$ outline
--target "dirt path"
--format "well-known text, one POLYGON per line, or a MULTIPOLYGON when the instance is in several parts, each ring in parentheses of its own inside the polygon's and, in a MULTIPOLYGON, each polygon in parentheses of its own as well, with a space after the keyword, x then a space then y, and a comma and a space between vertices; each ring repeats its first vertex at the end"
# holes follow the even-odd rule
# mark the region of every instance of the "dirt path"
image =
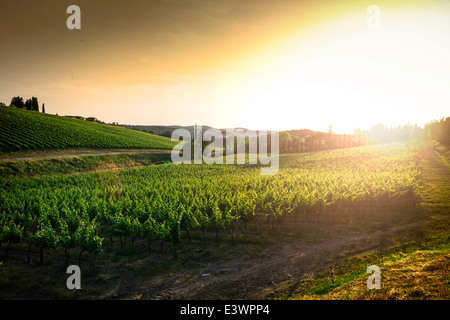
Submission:
POLYGON ((429 232, 447 232, 450 227, 450 221, 449 217, 450 211, 450 164, 434 150, 432 141, 428 141, 419 148, 417 157, 416 157, 418 166, 421 172, 421 186, 424 190, 420 201, 420 205, 430 221, 428 228, 429 232))
POLYGON ((159 275, 150 279, 140 286, 132 278, 124 277, 122 283, 111 291, 103 295, 99 299, 186 299, 190 300, 203 299, 231 300, 238 299, 273 299, 280 295, 291 285, 335 266, 339 260, 374 250, 383 250, 391 244, 422 236, 421 230, 425 221, 421 215, 414 213, 396 220, 394 224, 381 223, 368 227, 363 224, 358 226, 305 224, 295 226, 296 230, 304 235, 304 241, 296 241, 268 246, 254 259, 248 259, 242 254, 225 262, 212 264, 205 263, 194 269, 173 275, 159 275))
POLYGON ((87 156, 95 156, 110 155, 125 154, 148 153, 162 154, 169 153, 172 151, 170 150, 147 150, 121 151, 117 151, 99 152, 94 150, 91 152, 76 152, 65 154, 56 154, 44 155, 34 156, 18 157, 4 158, 0 158, 0 162, 5 161, 3 162, 9 161, 32 160, 38 160, 56 158, 76 157, 87 156))
POLYGON ((442 199, 437 198, 435 188, 449 188, 450 167, 434 150, 431 143, 426 143, 418 149, 417 162, 422 174, 423 185, 425 190, 418 209, 407 212, 388 212, 378 219, 372 219, 351 225, 345 224, 328 225, 324 224, 297 224, 292 227, 297 234, 294 241, 285 241, 265 247, 256 259, 240 254, 222 263, 202 264, 198 267, 185 272, 159 275, 139 284, 131 278, 125 276, 120 284, 99 298, 104 299, 216 299, 220 300, 239 299, 271 299, 281 296, 288 287, 316 274, 327 270, 342 259, 376 250, 383 250, 392 245, 423 237, 432 224, 436 224, 447 231, 446 226, 442 227, 442 220, 447 220, 448 204, 442 199), (430 203, 437 204, 430 207, 430 203))

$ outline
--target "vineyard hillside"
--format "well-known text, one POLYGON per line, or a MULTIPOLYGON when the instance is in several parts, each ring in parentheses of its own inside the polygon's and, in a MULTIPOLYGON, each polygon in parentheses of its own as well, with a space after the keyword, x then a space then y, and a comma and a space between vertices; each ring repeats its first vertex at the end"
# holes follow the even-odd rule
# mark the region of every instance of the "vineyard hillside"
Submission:
POLYGON ((0 152, 4 153, 12 151, 53 149, 78 148, 90 148, 103 149, 120 148, 171 149, 176 143, 172 141, 168 138, 143 132, 105 124, 77 119, 8 107, 0 107, 0 152))

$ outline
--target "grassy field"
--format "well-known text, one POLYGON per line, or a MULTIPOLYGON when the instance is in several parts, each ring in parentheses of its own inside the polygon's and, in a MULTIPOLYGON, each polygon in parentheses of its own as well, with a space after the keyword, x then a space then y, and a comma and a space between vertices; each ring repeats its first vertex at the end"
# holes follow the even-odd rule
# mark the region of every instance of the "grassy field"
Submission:
POLYGON ((88 148, 103 149, 124 148, 167 149, 172 149, 175 144, 168 138, 150 134, 135 130, 127 129, 121 127, 75 119, 32 111, 8 107, 0 107, 0 155, 4 157, 11 152, 16 152, 34 150, 46 150, 76 148, 88 148))
POLYGON ((350 260, 344 265, 339 266, 340 271, 331 276, 331 272, 323 275, 320 279, 312 279, 304 281, 302 285, 296 288, 297 292, 293 293, 293 299, 308 300, 430 300, 446 300, 450 299, 449 284, 450 273, 448 266, 450 256, 449 235, 428 239, 428 243, 415 243, 395 248, 386 253, 382 257, 374 255, 362 256, 350 260), (365 273, 368 265, 376 265, 380 267, 381 289, 368 289, 367 280, 371 274, 365 273))
MULTIPOLYGON (((95 172, 138 167, 143 166, 166 164, 170 163, 171 159, 170 152, 137 150, 134 152, 117 151, 117 154, 107 154, 101 155, 94 153, 87 155, 76 156, 71 153, 75 151, 70 149, 69 154, 63 154, 59 156, 51 156, 45 157, 41 154, 35 158, 31 157, 27 157, 22 160, 10 160, 0 161, 0 176, 5 178, 10 177, 23 177, 32 176, 36 177, 46 175, 73 174, 78 173, 95 172)), ((89 153, 83 150, 84 155, 89 153)))
POLYGON ((349 258, 337 264, 331 269, 325 270, 314 277, 306 278, 287 289, 280 299, 307 300, 443 300, 450 299, 449 282, 450 272, 448 266, 450 257, 449 234, 441 234, 395 246, 383 252, 371 252, 349 258), (369 265, 375 265, 380 268, 381 284, 381 289, 368 289, 367 280, 371 274, 366 272, 369 265))

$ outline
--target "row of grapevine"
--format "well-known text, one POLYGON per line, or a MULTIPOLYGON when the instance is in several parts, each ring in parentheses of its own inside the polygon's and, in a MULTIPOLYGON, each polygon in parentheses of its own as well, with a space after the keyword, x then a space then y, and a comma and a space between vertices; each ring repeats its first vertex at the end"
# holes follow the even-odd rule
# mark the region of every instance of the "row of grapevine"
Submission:
POLYGON ((172 149, 175 143, 164 137, 149 134, 134 130, 97 123, 48 114, 44 114, 10 107, 0 107, 0 152, 6 152, 18 150, 43 149, 78 148, 141 148, 172 149))
POLYGON ((177 253, 176 248, 181 239, 181 232, 186 232, 189 243, 191 230, 202 231, 204 241, 206 232, 218 233, 223 230, 229 230, 234 240, 238 239, 239 232, 245 232, 249 223, 253 223, 258 232, 262 222, 272 226, 297 217, 320 221, 333 219, 336 214, 354 215, 382 207, 413 205, 417 188, 417 174, 411 152, 404 148, 391 148, 389 152, 372 147, 311 154, 282 156, 282 166, 277 174, 272 176, 260 176, 260 169, 247 166, 195 165, 163 166, 76 175, 0 179, 0 241, 8 247, 12 244, 23 242, 40 249, 41 253, 48 248, 60 247, 66 251, 77 248, 81 257, 83 252, 88 252, 94 257, 101 251, 103 238, 108 237, 113 247, 119 239, 122 250, 129 240, 133 249, 136 239, 147 240, 149 244, 157 240, 162 246, 165 241, 172 241, 175 257, 177 253))

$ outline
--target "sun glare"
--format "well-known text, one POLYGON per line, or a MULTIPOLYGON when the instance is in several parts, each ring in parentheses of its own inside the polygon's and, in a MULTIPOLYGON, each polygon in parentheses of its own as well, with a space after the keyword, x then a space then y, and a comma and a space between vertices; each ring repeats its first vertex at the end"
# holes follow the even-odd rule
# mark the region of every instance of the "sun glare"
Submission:
POLYGON ((335 132, 352 133, 355 128, 369 129, 373 125, 381 122, 387 125, 400 125, 409 121, 422 125, 425 107, 432 103, 443 112, 448 99, 444 84, 449 82, 450 67, 444 63, 450 55, 449 35, 432 28, 441 22, 436 14, 422 14, 422 20, 414 20, 415 12, 393 12, 386 12, 381 29, 372 31, 367 29, 364 19, 355 20, 355 15, 349 15, 339 20, 334 20, 302 37, 295 36, 283 44, 277 44, 280 49, 271 51, 269 55, 263 52, 239 64, 239 72, 231 71, 216 82, 215 102, 230 110, 230 114, 238 115, 237 121, 249 127, 287 130, 296 128, 306 128, 325 131, 331 123, 335 132), (427 17, 429 21, 423 21, 423 16, 427 17))

